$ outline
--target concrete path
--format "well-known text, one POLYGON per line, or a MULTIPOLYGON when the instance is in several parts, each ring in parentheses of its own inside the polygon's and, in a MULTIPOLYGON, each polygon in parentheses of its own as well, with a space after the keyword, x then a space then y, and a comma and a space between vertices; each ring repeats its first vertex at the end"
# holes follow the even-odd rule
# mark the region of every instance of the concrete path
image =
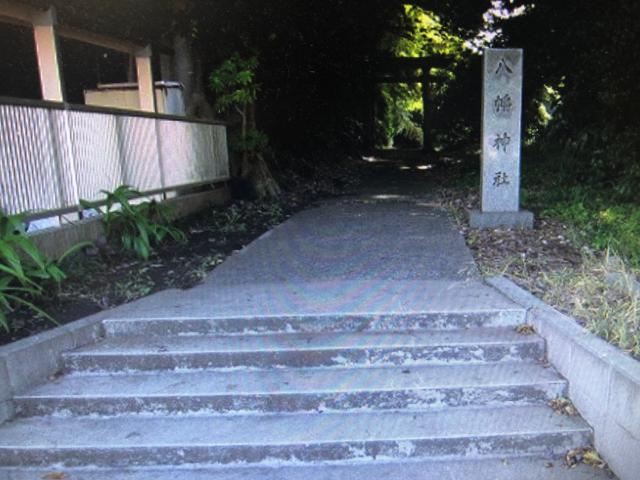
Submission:
POLYGON ((173 291, 132 304, 124 314, 104 321, 105 340, 64 355, 66 375, 16 397, 18 418, 0 428, 0 479, 36 479, 54 473, 70 479, 303 479, 541 479, 592 480, 608 478, 604 472, 584 466, 569 470, 561 465, 565 451, 591 443, 591 429, 581 418, 557 415, 547 404, 568 391, 566 381, 544 362, 545 346, 541 337, 519 335, 514 328, 524 322, 527 312, 482 282, 467 247, 446 213, 435 206, 419 177, 426 170, 414 164, 408 170, 386 165, 387 175, 377 175, 358 196, 333 200, 302 212, 228 259, 201 285, 189 291, 173 291))

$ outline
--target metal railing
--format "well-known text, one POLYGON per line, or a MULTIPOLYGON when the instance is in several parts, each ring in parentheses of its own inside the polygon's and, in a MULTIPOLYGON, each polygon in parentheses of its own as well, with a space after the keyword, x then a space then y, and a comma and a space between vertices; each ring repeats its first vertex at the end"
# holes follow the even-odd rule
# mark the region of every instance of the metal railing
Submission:
POLYGON ((180 189, 182 187, 223 181, 229 179, 229 165, 225 124, 165 115, 51 102, 10 99, 0 99, 0 206, 6 213, 26 213, 32 218, 54 215, 78 210, 80 200, 100 201, 103 197, 101 190, 113 190, 123 184, 131 185, 141 191, 157 193, 180 189))

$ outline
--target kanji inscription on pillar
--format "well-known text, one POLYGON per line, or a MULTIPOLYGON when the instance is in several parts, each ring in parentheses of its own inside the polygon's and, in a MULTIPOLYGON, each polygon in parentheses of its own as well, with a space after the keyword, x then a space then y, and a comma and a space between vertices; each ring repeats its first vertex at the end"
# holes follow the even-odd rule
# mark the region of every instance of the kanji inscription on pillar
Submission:
POLYGON ((523 57, 521 49, 485 49, 484 54, 483 103, 482 187, 482 212, 517 212, 519 208, 521 129, 523 57))

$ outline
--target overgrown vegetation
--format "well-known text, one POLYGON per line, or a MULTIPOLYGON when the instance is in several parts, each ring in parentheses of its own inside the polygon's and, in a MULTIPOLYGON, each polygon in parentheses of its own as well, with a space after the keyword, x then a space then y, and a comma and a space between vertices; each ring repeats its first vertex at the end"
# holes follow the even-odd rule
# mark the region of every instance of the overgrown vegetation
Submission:
POLYGON ((257 129, 255 109, 255 105, 260 87, 255 78, 258 61, 257 57, 242 58, 238 53, 234 53, 231 57, 223 62, 210 76, 210 85, 216 96, 215 109, 222 114, 233 112, 240 116, 240 132, 235 132, 231 138, 230 145, 232 151, 241 156, 240 162, 236 159, 232 159, 234 176, 246 180, 253 188, 258 197, 272 197, 280 194, 280 189, 273 177, 263 156, 268 152, 268 136, 257 129))
MULTIPOLYGON (((433 118, 431 136, 437 139, 437 146, 431 137, 431 147, 444 148, 447 141, 451 139, 450 129, 460 127, 455 126, 442 114, 443 104, 452 101, 452 95, 461 64, 469 61, 474 54, 471 50, 465 47, 465 40, 453 25, 446 22, 434 12, 413 4, 405 4, 395 17, 393 25, 385 34, 380 43, 380 55, 390 57, 413 58, 446 58, 448 65, 430 70, 427 105, 423 103, 423 83, 386 83, 379 86, 376 99, 375 142, 377 147, 422 147, 423 139, 422 126, 426 108, 429 115, 433 118)), ((425 75, 421 69, 396 72, 398 76, 425 75)), ((465 117, 465 112, 460 110, 458 118, 465 117)))
POLYGON ((586 328, 624 350, 640 358, 640 292, 636 283, 634 274, 618 259, 608 252, 603 257, 585 253, 583 265, 574 270, 563 270, 545 273, 545 282, 549 285, 543 299, 555 305, 566 305, 570 313, 583 320, 586 328))
POLYGON ((54 286, 58 288, 66 276, 61 266, 67 258, 90 244, 86 242, 78 244, 70 249, 58 259, 54 261, 46 257, 27 235, 25 227, 26 223, 24 215, 7 215, 0 209, 0 327, 8 331, 12 328, 8 314, 14 311, 16 307, 24 307, 54 323, 54 319, 42 309, 36 305, 36 299, 44 296, 48 287, 54 286))
POLYGON ((154 200, 146 200, 134 204, 133 200, 144 198, 140 192, 124 184, 112 192, 102 191, 105 197, 103 208, 101 202, 94 202, 82 201, 82 206, 87 209, 94 209, 100 213, 109 240, 118 241, 127 250, 134 253, 139 257, 145 260, 149 258, 155 246, 159 245, 168 238, 178 242, 185 242, 186 238, 183 232, 172 225, 171 213, 168 207, 154 200))
MULTIPOLYGON (((562 180, 552 177, 529 178, 530 187, 524 190, 526 207, 534 209, 538 217, 535 229, 526 231, 490 230, 486 231, 470 230, 467 221, 467 211, 478 207, 477 173, 457 177, 457 185, 442 190, 444 204, 449 207, 459 224, 484 276, 505 275, 557 308, 579 320, 586 328, 640 359, 640 290, 637 283, 637 236, 632 233, 624 236, 625 229, 634 229, 637 222, 633 215, 616 217, 609 214, 609 209, 620 209, 621 205, 613 194, 608 198, 592 186, 572 187, 562 190, 562 180), (617 247, 627 253, 626 259, 613 254, 617 247)), ((628 204, 629 212, 636 212, 638 207, 628 204)))
POLYGON ((615 185, 589 181, 577 182, 575 176, 560 170, 552 162, 547 162, 543 165, 539 164, 531 167, 530 173, 525 179, 525 187, 523 191, 523 201, 526 206, 535 210, 544 218, 555 218, 568 223, 574 227, 573 233, 578 236, 579 243, 588 245, 596 250, 603 252, 611 248, 628 261, 633 268, 640 268, 640 206, 633 198, 636 194, 635 188, 631 192, 629 184, 615 185))

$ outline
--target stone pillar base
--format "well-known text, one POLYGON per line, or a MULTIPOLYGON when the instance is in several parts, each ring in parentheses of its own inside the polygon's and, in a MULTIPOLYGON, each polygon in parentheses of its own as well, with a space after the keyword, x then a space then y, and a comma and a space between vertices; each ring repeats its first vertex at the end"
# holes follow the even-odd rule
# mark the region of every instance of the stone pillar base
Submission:
POLYGON ((483 212, 478 210, 470 211, 470 224, 471 228, 482 229, 493 229, 497 228, 516 229, 529 229, 533 228, 534 216, 532 212, 524 210, 513 212, 483 212))

